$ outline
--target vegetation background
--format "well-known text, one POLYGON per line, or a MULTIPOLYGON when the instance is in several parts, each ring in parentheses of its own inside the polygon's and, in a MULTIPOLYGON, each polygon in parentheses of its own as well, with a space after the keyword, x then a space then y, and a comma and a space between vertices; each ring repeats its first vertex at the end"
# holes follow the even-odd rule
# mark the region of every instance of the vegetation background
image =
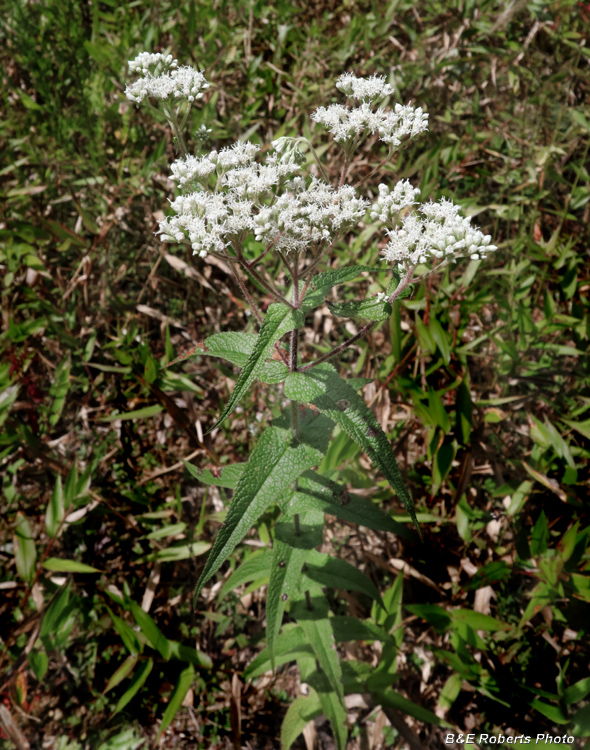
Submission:
MULTIPOLYGON (((395 592, 401 614, 396 689, 411 701, 404 716, 351 705, 351 748, 441 748, 448 731, 574 734, 579 748, 590 735, 590 557, 589 553, 590 359, 590 174, 590 5, 582 2, 472 0, 160 1, 7 0, 0 20, 2 76, 0 251, 2 318, 0 378, 0 452, 3 492, 0 501, 0 747, 79 748, 278 748, 282 716, 299 689, 294 666, 248 681, 240 677, 259 650, 264 614, 260 590, 252 586, 217 599, 218 586, 191 607, 196 580, 230 494, 195 481, 180 461, 188 458, 202 469, 246 459, 260 429, 279 408, 280 392, 259 384, 239 414, 202 442, 231 387, 235 370, 203 357, 166 370, 167 363, 214 331, 254 329, 235 285, 215 263, 195 261, 183 247, 166 247, 152 234, 173 190, 167 166, 175 154, 167 125, 126 101, 127 61, 143 50, 164 51, 203 70, 212 87, 192 115, 191 129, 212 127, 208 148, 311 132, 334 175, 339 151, 308 119, 315 106, 338 100, 334 82, 343 71, 386 75, 401 102, 413 101, 430 112, 430 131, 380 170, 381 182, 409 178, 427 199, 447 196, 462 204, 501 248, 488 261, 464 263, 430 279, 398 306, 391 321, 353 349, 346 367, 375 381, 362 391, 390 438, 418 508, 425 541, 420 545, 332 522, 326 543, 370 575, 382 592, 395 592), (502 626, 478 629, 482 613, 492 615, 502 626)), ((340 435, 326 458, 326 468, 342 467, 348 484, 403 519, 395 498, 354 445, 340 435)), ((337 264, 375 264, 383 239, 372 225, 337 247, 337 264)), ((323 352, 347 334, 323 308, 310 323, 306 346, 323 352)), ((271 513, 234 555, 231 568, 271 538, 271 513)), ((337 592, 345 612, 378 619, 364 594, 337 592)), ((328 726, 318 722, 294 747, 333 747, 328 726)), ((343 644, 343 651, 377 664, 379 643, 343 644)), ((376 162, 378 148, 362 152, 355 166, 360 174, 376 162)), ((362 281, 367 294, 383 289, 384 277, 362 281)))

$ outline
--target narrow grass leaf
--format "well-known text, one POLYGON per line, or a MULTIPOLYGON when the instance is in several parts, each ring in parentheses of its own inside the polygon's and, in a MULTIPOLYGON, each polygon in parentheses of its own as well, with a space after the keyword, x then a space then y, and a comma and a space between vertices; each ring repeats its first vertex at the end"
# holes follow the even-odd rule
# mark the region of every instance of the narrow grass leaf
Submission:
POLYGON ((139 654, 129 655, 116 670, 111 677, 103 691, 103 695, 108 692, 122 682, 133 670, 139 659, 139 654))
POLYGON ((136 602, 132 601, 130 604, 131 611, 137 623, 149 642, 160 654, 167 662, 170 659, 171 653, 169 641, 165 637, 149 614, 143 611, 136 602))
POLYGON ((49 557, 43 563, 43 567, 48 570, 57 572, 80 573, 100 573, 101 571, 89 565, 75 561, 59 558, 49 557))
POLYGON ((141 664, 130 685, 118 701, 113 714, 114 715, 121 711, 133 698, 140 690, 146 681, 153 667, 153 660, 150 658, 141 664))
POLYGON ((50 500, 47 506, 45 518, 45 524, 47 533, 50 538, 55 538, 61 523, 64 517, 64 494, 62 480, 60 475, 57 475, 56 482, 50 500))
POLYGON ((25 582, 29 582, 34 578, 37 555, 36 547, 31 528, 27 519, 20 511, 17 515, 17 521, 14 536, 14 553, 17 572, 25 582))
POLYGON ((158 731, 157 738, 167 729, 178 712, 186 695, 192 684, 194 677, 194 667, 190 663, 181 673, 165 711, 158 731))

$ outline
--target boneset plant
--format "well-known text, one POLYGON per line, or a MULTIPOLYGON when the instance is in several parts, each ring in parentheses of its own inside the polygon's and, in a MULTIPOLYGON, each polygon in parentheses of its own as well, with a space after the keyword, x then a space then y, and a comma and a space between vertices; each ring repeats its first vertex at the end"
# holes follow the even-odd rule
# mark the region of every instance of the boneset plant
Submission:
POLYGON ((224 583, 222 594, 246 582, 268 579, 266 602, 266 648, 247 670, 250 677, 295 659, 309 692, 292 703, 283 725, 282 742, 287 748, 312 718, 323 713, 329 719, 338 748, 344 748, 347 740, 345 693, 369 693, 375 704, 401 709, 440 724, 438 718, 391 690, 400 638, 401 577, 382 599, 373 583, 351 564, 321 552, 325 513, 369 528, 409 537, 414 534, 367 499, 348 492, 345 486, 316 471, 325 456, 335 425, 361 447, 400 498, 420 534, 412 500, 404 483, 386 434, 358 391, 368 381, 341 377, 336 367, 338 355, 392 315, 392 303, 412 293, 410 284, 462 257, 480 259, 496 247, 449 199, 418 205, 419 191, 405 179, 392 186, 381 184, 373 202, 358 191, 406 141, 427 130, 428 114, 409 105, 383 106, 394 90, 382 77, 358 78, 347 72, 335 84, 348 102, 318 108, 311 116, 341 146, 342 160, 334 185, 312 144, 304 137, 281 137, 265 152, 249 140, 200 156, 189 153, 182 133, 191 105, 209 85, 201 72, 179 65, 168 55, 141 53, 129 66, 141 77, 127 88, 127 97, 138 104, 156 100, 170 123, 180 156, 170 167, 179 192, 158 230, 163 242, 189 244, 199 260, 212 256, 226 263, 259 325, 258 334, 229 332, 212 335, 189 354, 218 356, 242 368, 228 402, 210 432, 229 417, 255 381, 282 385, 288 408, 261 436, 247 463, 231 465, 215 473, 188 465, 194 477, 235 491, 196 588, 197 597, 259 518, 275 504, 280 510, 272 547, 251 555, 224 583), (358 332, 322 356, 303 360, 298 343, 307 315, 325 304, 332 288, 352 281, 364 271, 383 271, 355 264, 332 269, 330 253, 336 243, 357 229, 366 216, 382 224, 390 240, 381 253, 392 275, 385 291, 367 299, 328 304, 332 316, 364 320, 358 332), (375 600, 373 622, 333 615, 323 587, 361 591, 375 600), (371 173, 352 185, 350 172, 355 153, 368 138, 376 135, 387 147, 387 155, 371 173), (355 640, 383 641, 379 667, 341 659, 334 643, 355 640), (278 256, 289 278, 289 289, 279 288, 264 269, 264 258, 278 256), (255 258, 245 247, 252 237, 264 246, 255 258), (260 293, 271 300, 264 315, 255 294, 260 293), (282 625, 286 610, 291 622, 282 625))

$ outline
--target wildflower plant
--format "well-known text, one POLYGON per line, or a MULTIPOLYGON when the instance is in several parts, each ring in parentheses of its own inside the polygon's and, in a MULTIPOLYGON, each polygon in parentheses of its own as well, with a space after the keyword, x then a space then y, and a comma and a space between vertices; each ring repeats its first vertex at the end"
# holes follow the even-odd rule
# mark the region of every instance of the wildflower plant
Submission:
MULTIPOLYGON (((180 156, 170 166, 178 194, 170 203, 171 214, 160 222, 159 235, 163 242, 190 245, 198 263, 210 255, 227 264, 259 326, 258 334, 229 332, 212 335, 190 354, 219 356, 242 368, 229 400, 209 433, 229 417, 255 381, 281 385, 289 408, 262 434, 247 463, 228 466, 216 474, 186 465, 201 482, 234 489, 233 497, 196 587, 197 597, 261 516, 275 504, 280 510, 272 547, 253 554, 224 584, 221 595, 246 582, 268 580, 266 604, 266 647, 246 672, 250 678, 295 659, 310 693, 292 703, 283 726, 282 745, 288 747, 311 719, 323 712, 331 724, 338 749, 343 750, 347 739, 345 692, 370 694, 375 704, 408 708, 411 702, 392 691, 398 642, 392 617, 376 617, 381 625, 333 615, 322 587, 351 589, 369 594, 378 610, 387 606, 371 581, 350 564, 321 552, 325 513, 373 529, 410 537, 414 534, 367 499, 348 492, 345 486, 317 472, 336 425, 358 444, 389 483, 420 533, 412 500, 403 480, 386 434, 358 391, 366 381, 341 377, 334 363, 338 355, 392 315, 392 303, 411 294, 411 284, 458 258, 481 259, 496 248, 449 199, 418 205, 419 190, 404 179, 392 185, 380 184, 372 201, 360 194, 359 189, 406 142, 427 130, 428 114, 410 105, 384 106, 395 91, 382 77, 358 78, 347 72, 335 84, 348 102, 317 108, 311 118, 329 132, 342 151, 342 165, 334 185, 311 143, 304 137, 281 137, 266 150, 247 140, 200 156, 189 153, 182 134, 190 106, 209 86, 201 71, 179 66, 171 56, 142 53, 129 66, 140 78, 126 88, 127 98, 139 104, 155 100, 171 123, 180 156), (392 275, 385 291, 360 301, 328 303, 332 316, 364 321, 358 332, 322 356, 303 360, 298 343, 307 315, 324 304, 330 291, 373 269, 354 263, 342 268, 330 268, 330 252, 338 241, 357 229, 366 217, 381 223, 389 239, 381 254, 392 275), (360 663, 343 662, 335 647, 336 641, 382 640, 382 662, 367 673, 360 663), (374 134, 387 146, 385 159, 365 177, 351 184, 353 157, 364 142, 374 134), (280 259, 289 280, 289 289, 279 288, 264 271, 263 258, 272 253, 280 259), (256 258, 245 257, 245 243, 252 237, 266 246, 256 258), (272 300, 264 314, 254 295, 258 291, 272 300), (309 157, 314 169, 304 169, 309 157), (287 611, 291 622, 282 625, 287 611)), ((196 140, 206 137, 204 125, 196 140)))

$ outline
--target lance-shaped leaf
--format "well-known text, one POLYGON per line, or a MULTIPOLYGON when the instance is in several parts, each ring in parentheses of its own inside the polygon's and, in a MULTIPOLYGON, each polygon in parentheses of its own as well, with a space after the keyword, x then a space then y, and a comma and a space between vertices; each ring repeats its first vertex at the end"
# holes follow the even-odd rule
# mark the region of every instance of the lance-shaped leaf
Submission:
POLYGON ((312 688, 310 688, 309 696, 298 696, 289 707, 281 725, 281 746, 282 750, 289 750, 293 743, 304 730, 308 723, 323 713, 322 704, 316 691, 312 688))
MULTIPOLYGON (((204 341, 205 354, 222 358, 238 366, 243 368, 255 350, 259 339, 259 335, 242 332, 223 332, 209 337, 204 341)), ((271 384, 282 382, 288 374, 288 367, 281 361, 268 361, 263 363, 256 377, 264 383, 271 384)))
POLYGON ((313 508, 338 517, 342 519, 374 530, 390 532, 407 539, 415 539, 415 534, 404 525, 395 521, 369 499, 348 492, 346 488, 313 471, 307 471, 299 478, 297 489, 289 503, 289 512, 294 513, 302 513, 313 508))
POLYGON ((271 573, 266 602, 267 640, 272 666, 274 670, 275 644, 281 624, 286 604, 292 599, 297 590, 301 575, 303 564, 312 550, 309 545, 317 546, 322 543, 324 514, 314 509, 298 517, 297 521, 289 514, 277 525, 273 550, 271 573))
POLYGON ((361 396, 345 381, 338 375, 335 368, 329 363, 324 363, 308 371, 291 373, 285 382, 284 389, 286 397, 300 402, 311 403, 343 429, 367 454, 378 467, 402 501, 420 535, 420 532, 412 500, 405 486, 389 442, 378 421, 361 396))
POLYGON ((361 301, 353 301, 338 303, 327 303, 330 311, 334 316, 349 318, 361 318, 373 321, 381 321, 390 317, 393 311, 392 306, 386 301, 381 301, 376 298, 372 298, 361 301))
POLYGON ((372 599, 383 606, 382 600, 378 590, 371 580, 357 568, 346 561, 312 549, 307 555, 304 573, 305 577, 315 582, 328 587, 361 592, 366 594, 372 599))
POLYGON ((220 425, 232 412, 252 383, 259 375, 264 365, 266 358, 270 356, 275 343, 286 333, 304 325, 304 317, 300 310, 293 310, 285 305, 276 303, 270 305, 261 327, 254 349, 248 358, 241 372, 227 404, 221 416, 208 433, 220 425))
POLYGON ((253 555, 236 570, 232 574, 226 581, 218 595, 220 599, 227 595, 231 591, 244 583, 270 576, 272 558, 273 554, 271 549, 266 549, 254 553, 253 555))
POLYGON ((329 433, 325 426, 332 424, 322 415, 315 415, 308 409, 300 418, 300 442, 293 444, 291 430, 274 425, 263 433, 251 456, 246 469, 239 480, 223 525, 217 535, 196 589, 195 598, 199 594, 203 586, 219 568, 258 519, 271 505, 291 494, 293 484, 299 475, 319 463, 327 448, 329 433))
MULTIPOLYGON (((317 693, 324 713, 330 722, 338 750, 345 750, 348 734, 346 723, 346 709, 344 703, 342 683, 340 681, 340 691, 335 690, 330 680, 330 676, 326 673, 320 660, 305 653, 300 653, 297 659, 302 681, 310 685, 317 693)), ((341 675, 340 662, 334 649, 333 653, 338 662, 338 669, 341 675)))

